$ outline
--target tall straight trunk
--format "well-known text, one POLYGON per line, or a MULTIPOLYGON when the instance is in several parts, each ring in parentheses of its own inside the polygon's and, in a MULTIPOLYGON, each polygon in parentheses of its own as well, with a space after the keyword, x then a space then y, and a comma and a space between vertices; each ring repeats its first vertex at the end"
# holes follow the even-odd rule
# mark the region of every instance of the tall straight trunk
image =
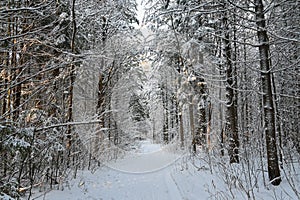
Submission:
POLYGON ((174 103, 175 109, 174 107, 175 111, 175 127, 177 127, 178 129, 179 123, 179 104, 178 100, 179 102, 177 95, 176 95, 178 92, 178 88, 179 82, 178 84, 178 79, 176 78, 175 90, 176 92, 174 95, 175 102, 174 103))
MULTIPOLYGON (((95 155, 98 155, 100 148, 99 148, 103 138, 101 129, 104 128, 104 114, 103 116, 104 108, 104 101, 105 97, 104 92, 104 77, 102 73, 99 74, 98 85, 98 94, 96 111, 97 113, 97 117, 100 122, 97 128, 95 141, 93 150, 95 155)), ((104 62, 102 59, 102 66, 104 66, 104 62)), ((115 139, 115 136, 114 137, 115 139)))
MULTIPOLYGON (((3 116, 6 112, 7 103, 6 102, 6 97, 4 96, 2 100, 1 109, 1 116, 3 116)), ((2 88, 0 88, 4 91, 8 90, 7 89, 8 80, 7 82, 7 75, 5 71, 3 74, 3 76, 6 76, 2 78, 4 79, 3 83, 4 87, 2 88)))
POLYGON ((155 120, 153 116, 152 123, 152 138, 155 143, 156 141, 156 137, 155 130, 156 132, 155 125, 155 120))
POLYGON ((192 140, 192 144, 193 152, 196 153, 196 140, 195 133, 194 118, 194 111, 193 96, 191 93, 189 96, 189 117, 190 125, 192 140))
POLYGON ((19 77, 19 75, 21 71, 21 69, 20 68, 15 71, 17 78, 16 76, 16 80, 17 84, 13 91, 14 95, 14 101, 13 105, 14 109, 13 114, 13 119, 16 120, 18 119, 20 111, 21 100, 21 96, 22 84, 20 83, 21 81, 19 77))
MULTIPOLYGON (((252 130, 250 127, 250 125, 252 122, 252 112, 250 104, 250 100, 251 98, 247 97, 250 95, 248 94, 243 93, 244 97, 242 101, 245 103, 244 114, 243 118, 243 122, 245 125, 245 129, 246 133, 244 133, 244 140, 248 141, 246 142, 248 143, 253 131, 252 130)), ((244 90, 247 91, 249 90, 248 83, 251 82, 251 79, 247 77, 248 72, 246 67, 245 66, 243 74, 244 84, 245 82, 244 90)), ((247 56, 246 39, 244 39, 243 50, 243 61, 246 63, 248 60, 247 56)))
POLYGON ((233 65, 232 60, 233 59, 231 55, 232 51, 230 39, 230 35, 229 33, 230 31, 228 23, 227 14, 225 13, 223 17, 224 35, 223 44, 224 42, 224 56, 226 60, 225 66, 226 76, 226 120, 225 129, 227 136, 229 144, 228 151, 230 159, 230 163, 239 163, 239 139, 238 132, 237 115, 236 94, 234 90, 235 86, 234 69, 233 65))
MULTIPOLYGON (((103 112, 104 108, 104 101, 105 97, 104 92, 104 76, 101 72, 98 77, 99 77, 98 82, 98 92, 97 107, 97 111, 98 115, 100 118, 101 122, 100 123, 101 128, 105 127, 104 126, 104 121, 103 117, 101 117, 99 116, 104 116, 100 114, 103 112)), ((104 62, 101 63, 104 65, 104 62)))
POLYGON ((179 126, 180 136, 180 140, 181 148, 184 148, 184 138, 183 123, 182 108, 180 108, 180 111, 178 115, 180 116, 178 116, 179 118, 179 126))
MULTIPOLYGON (((9 56, 7 52, 3 53, 3 68, 0 73, 1 73, 3 80, 4 81, 0 83, 3 84, 3 88, 1 88, 2 92, 3 90, 5 94, 8 89, 8 62, 9 56)), ((7 99, 6 95, 4 95, 2 100, 1 111, 0 115, 2 116, 6 113, 7 107, 7 99)), ((8 44, 7 45, 6 43, 5 48, 8 48, 8 44)))
POLYGON ((195 143, 199 145, 205 141, 206 139, 206 144, 208 144, 207 137, 207 114, 208 116, 207 108, 208 104, 207 103, 207 95, 208 91, 206 83, 203 78, 197 78, 196 83, 197 84, 193 84, 194 89, 197 93, 199 96, 199 102, 197 108, 198 119, 197 120, 197 128, 195 131, 195 143))
POLYGON ((115 122, 115 131, 116 129, 114 136, 114 145, 118 145, 120 143, 119 139, 120 141, 119 134, 119 129, 118 129, 116 121, 115 122))
MULTIPOLYGON (((220 148, 220 152, 221 156, 224 156, 225 152, 224 151, 224 135, 223 118, 223 106, 220 102, 218 109, 219 109, 219 120, 220 120, 219 124, 219 128, 220 134, 219 132, 220 148)), ((219 39, 218 46, 219 50, 218 51, 217 56, 221 61, 222 53, 222 41, 223 40, 219 39)), ((222 97, 222 86, 223 86, 221 81, 219 81, 218 97, 221 101, 222 97)), ((224 76, 223 75, 222 64, 220 64, 218 65, 219 69, 220 77, 224 76)))
POLYGON ((168 98, 168 92, 167 85, 167 81, 166 79, 165 86, 162 88, 166 91, 163 92, 163 96, 164 102, 163 101, 164 109, 164 116, 163 133, 163 139, 164 143, 168 143, 169 141, 169 115, 168 98))
POLYGON ((255 0, 255 11, 256 17, 257 33, 259 45, 259 52, 261 73, 263 105, 264 113, 264 126, 266 142, 267 153, 268 165, 268 174, 270 182, 274 185, 279 185, 281 181, 279 165, 278 160, 276 140, 276 135, 275 126, 276 128, 275 119, 275 112, 274 107, 272 90, 271 81, 270 62, 269 51, 269 42, 268 35, 266 30, 266 26, 264 12, 264 8, 262 0, 255 0))
MULTIPOLYGON (((18 52, 17 45, 17 39, 13 39, 13 45, 11 59, 11 68, 12 80, 13 84, 15 81, 16 86, 11 90, 12 94, 12 106, 11 104, 12 111, 11 109, 12 114, 12 118, 15 122, 19 116, 19 109, 21 92, 20 84, 18 84, 19 78, 19 68, 17 64, 17 55, 18 57, 17 50, 18 52)), ((17 35, 17 18, 13 20, 15 25, 13 25, 13 30, 12 30, 14 35, 17 35)))
POLYGON ((275 113, 276 119, 275 117, 276 130, 275 130, 277 133, 279 145, 279 154, 280 168, 283 169, 283 157, 282 140, 282 135, 281 124, 280 119, 281 119, 279 111, 279 102, 276 93, 276 88, 274 74, 272 74, 272 82, 274 98, 275 104, 274 102, 275 109, 275 113))
MULTIPOLYGON (((14 97, 13 108, 14 108, 13 115, 13 119, 16 121, 18 119, 20 111, 21 99, 21 89, 22 91, 21 77, 20 79, 21 74, 20 74, 22 70, 21 65, 21 63, 17 61, 17 55, 18 57, 19 55, 17 53, 17 47, 15 47, 16 52, 14 55, 16 58, 14 59, 14 63, 15 62, 13 67, 15 68, 14 72, 15 76, 16 85, 14 89, 13 88, 14 97)), ((17 42, 15 38, 14 45, 17 45, 17 42)), ((16 29, 16 35, 17 33, 17 27, 16 29)), ((16 23, 17 25, 17 22, 16 23)))
MULTIPOLYGON (((68 101, 68 122, 71 122, 73 119, 73 114, 72 116, 73 108, 73 87, 75 80, 75 76, 74 72, 75 72, 74 58, 73 57, 72 62, 70 68, 70 74, 69 87, 68 96, 69 94, 68 101)), ((72 29, 73 27, 72 34, 71 43, 70 45, 72 53, 75 53, 75 38, 77 29, 76 25, 75 14, 75 0, 73 0, 72 3, 71 13, 72 17, 72 29)), ((67 135, 67 143, 66 145, 68 149, 71 146, 72 136, 71 137, 72 132, 71 125, 68 126, 67 135)))
POLYGON ((236 155, 238 160, 239 159, 238 156, 240 146, 239 137, 239 127, 238 122, 239 118, 238 113, 238 89, 236 89, 240 87, 238 86, 237 63, 237 58, 239 55, 237 44, 237 30, 236 23, 237 25, 236 18, 236 8, 233 12, 233 18, 234 22, 233 29, 233 54, 232 60, 234 61, 232 64, 232 77, 233 81, 231 89, 233 89, 233 105, 234 124, 235 122, 233 135, 235 146, 234 144, 235 151, 235 157, 236 155))
MULTIPOLYGON (((207 116, 206 109, 206 103, 204 103, 205 100, 203 99, 199 101, 203 101, 203 105, 202 104, 199 110, 199 114, 198 125, 199 127, 196 133, 196 136, 195 141, 197 144, 201 144, 201 143, 207 136, 207 119, 206 114, 207 116)), ((206 139, 206 145, 208 141, 206 139)))
MULTIPOLYGON (((15 38, 10 42, 12 42, 12 46, 10 58, 10 82, 14 85, 17 81, 18 74, 17 73, 17 39, 15 38)), ((9 105, 8 103, 10 114, 10 118, 13 118, 11 119, 16 120, 16 115, 19 113, 16 113, 16 109, 18 98, 16 94, 17 93, 16 88, 16 87, 11 86, 9 92, 9 105)), ((12 23, 11 26, 10 30, 11 36, 13 36, 17 35, 17 17, 15 16, 13 16, 11 22, 12 23)), ((13 1, 12 0, 12 5, 15 6, 15 2, 13 1)))
POLYGON ((212 112, 212 105, 209 101, 208 108, 208 113, 207 118, 208 116, 207 123, 207 127, 206 140, 207 150, 210 151, 212 147, 211 146, 211 128, 212 112))
MULTIPOLYGON (((4 72, 4 77, 5 75, 4 82, 8 84, 3 86, 6 88, 5 93, 6 93, 3 99, 3 102, 2 111, 4 115, 3 117, 5 117, 8 119, 9 119, 10 113, 11 91, 10 87, 11 87, 11 79, 10 60, 10 54, 9 56, 10 49, 6 54, 7 56, 5 60, 4 61, 4 65, 5 63, 7 68, 4 72)), ((12 36, 12 30, 11 26, 12 22, 12 17, 8 17, 7 20, 7 37, 12 36)), ((10 40, 6 40, 6 45, 4 46, 8 49, 10 48, 11 44, 10 45, 11 41, 10 40)), ((7 5, 9 9, 10 9, 12 5, 11 1, 9 1, 7 5)), ((1 72, 3 72, 2 70, 1 72)))
MULTIPOLYGON (((176 106, 175 104, 176 100, 174 92, 172 90, 170 100, 171 100, 170 111, 170 116, 169 114, 170 120, 170 126, 172 131, 171 132, 170 139, 172 140, 174 137, 174 133, 175 121, 176 115, 175 106, 176 106)), ((173 73, 171 71, 170 76, 171 74, 171 80, 174 80, 175 77, 173 77, 173 73)), ((175 86, 173 85, 170 87, 172 88, 175 86)))

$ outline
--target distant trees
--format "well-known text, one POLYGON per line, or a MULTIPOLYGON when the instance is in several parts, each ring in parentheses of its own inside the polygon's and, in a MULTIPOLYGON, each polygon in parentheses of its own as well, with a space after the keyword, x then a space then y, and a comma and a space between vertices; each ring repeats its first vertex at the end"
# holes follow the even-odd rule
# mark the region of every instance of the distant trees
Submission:
POLYGON ((157 29, 158 42, 157 42, 156 46, 159 56, 157 63, 161 62, 166 64, 173 68, 177 73, 173 81, 177 83, 173 90, 176 95, 177 115, 172 115, 171 118, 177 117, 176 121, 180 121, 177 123, 182 125, 177 127, 181 127, 178 131, 182 133, 189 130, 192 140, 193 151, 196 151, 196 146, 204 143, 209 146, 210 140, 210 131, 208 131, 210 118, 209 115, 209 100, 208 96, 209 90, 204 76, 203 59, 203 54, 202 50, 203 44, 203 38, 204 34, 201 30, 202 26, 202 20, 200 15, 196 9, 192 8, 200 3, 193 1, 169 1, 163 2, 155 1, 151 1, 148 12, 152 13, 148 17, 149 21, 156 23, 153 30, 157 29), (189 126, 184 128, 181 120, 189 120, 189 126), (157 17, 153 17, 153 13, 156 14, 157 17))
POLYGON ((138 122, 143 121, 147 118, 149 118, 147 110, 147 106, 145 105, 145 101, 136 94, 134 92, 130 98, 129 103, 129 109, 132 113, 132 115, 133 121, 134 121, 138 122))

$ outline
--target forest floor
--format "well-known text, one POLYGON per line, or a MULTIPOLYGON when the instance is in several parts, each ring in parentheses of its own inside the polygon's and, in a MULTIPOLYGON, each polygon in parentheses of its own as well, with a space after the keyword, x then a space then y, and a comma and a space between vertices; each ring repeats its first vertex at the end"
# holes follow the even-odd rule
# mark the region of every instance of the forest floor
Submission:
MULTIPOLYGON (((238 189, 233 189, 229 193, 228 187, 217 173, 211 173, 206 162, 202 161, 196 163, 192 161, 190 157, 179 154, 172 153, 172 149, 163 148, 159 145, 147 141, 142 141, 138 149, 121 159, 107 163, 106 166, 99 169, 92 173, 91 171, 79 171, 76 179, 74 179, 64 184, 63 190, 53 190, 47 193, 35 192, 31 199, 62 200, 155 200, 190 200, 213 199, 248 199, 245 193, 238 189)), ((288 196, 289 190, 286 183, 278 189, 257 189, 255 192, 255 199, 296 199, 296 196, 288 196)))

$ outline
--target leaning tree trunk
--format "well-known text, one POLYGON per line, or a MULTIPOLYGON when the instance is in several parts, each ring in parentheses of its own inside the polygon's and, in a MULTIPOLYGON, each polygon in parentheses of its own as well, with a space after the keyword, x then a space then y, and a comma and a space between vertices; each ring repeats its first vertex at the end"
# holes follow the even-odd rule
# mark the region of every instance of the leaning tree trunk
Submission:
POLYGON ((273 97, 271 83, 270 61, 269 52, 269 42, 268 35, 266 30, 266 26, 264 12, 264 8, 262 0, 255 0, 255 11, 256 17, 257 33, 259 45, 260 66, 261 70, 262 92, 263 96, 264 118, 264 127, 266 138, 266 142, 268 165, 268 173, 270 182, 274 185, 279 185, 281 181, 278 159, 276 142, 276 138, 275 127, 276 127, 275 120, 275 113, 273 101, 273 97))

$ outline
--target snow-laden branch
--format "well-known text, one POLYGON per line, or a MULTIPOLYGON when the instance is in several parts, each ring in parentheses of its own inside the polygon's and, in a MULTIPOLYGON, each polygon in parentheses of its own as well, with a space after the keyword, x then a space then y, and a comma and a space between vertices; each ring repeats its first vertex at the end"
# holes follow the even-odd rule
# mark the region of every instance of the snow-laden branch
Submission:
POLYGON ((70 122, 64 123, 55 124, 48 126, 35 129, 36 131, 40 131, 54 128, 65 126, 83 125, 88 124, 99 123, 102 121, 100 120, 91 120, 89 121, 70 122))
MULTIPOLYGON (((58 127, 67 126, 83 125, 88 124, 92 124, 99 123, 103 120, 97 119, 95 120, 78 121, 62 123, 60 123, 47 126, 34 129, 36 130, 34 131, 40 131, 49 129, 58 127)), ((103 115, 111 112, 115 112, 115 110, 111 110, 103 112, 98 116, 96 117, 100 117, 103 116, 103 115)), ((102 128, 104 129, 99 129, 102 130, 107 130, 107 128, 102 128)))

